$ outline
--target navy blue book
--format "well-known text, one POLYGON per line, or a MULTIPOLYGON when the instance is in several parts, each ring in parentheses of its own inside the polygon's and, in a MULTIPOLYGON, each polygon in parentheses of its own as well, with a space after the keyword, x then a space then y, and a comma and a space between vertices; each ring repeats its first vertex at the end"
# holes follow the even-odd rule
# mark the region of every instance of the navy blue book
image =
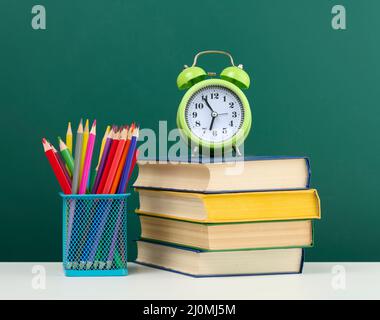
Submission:
POLYGON ((256 275, 283 274, 288 274, 301 273, 303 268, 304 254, 302 248, 275 249, 256 250, 224 251, 205 251, 184 247, 148 241, 144 240, 137 241, 138 247, 138 252, 137 263, 153 267, 196 277, 227 276, 256 275))
POLYGON ((133 187, 153 189, 185 191, 192 192, 209 193, 244 192, 278 190, 294 190, 305 189, 309 187, 310 177, 310 166, 308 158, 304 157, 291 157, 287 156, 265 157, 256 157, 232 158, 211 158, 211 160, 187 159, 180 161, 156 160, 138 160, 139 172, 136 182, 133 187))

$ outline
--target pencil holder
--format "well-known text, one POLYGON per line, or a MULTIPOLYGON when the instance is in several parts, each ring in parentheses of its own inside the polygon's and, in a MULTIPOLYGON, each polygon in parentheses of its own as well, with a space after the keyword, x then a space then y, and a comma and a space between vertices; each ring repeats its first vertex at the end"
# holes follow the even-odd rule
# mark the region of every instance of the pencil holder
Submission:
POLYGON ((124 276, 128 274, 127 267, 127 198, 130 194, 122 194, 100 195, 96 194, 80 195, 66 195, 61 193, 63 204, 63 263, 64 271, 66 276, 124 276))

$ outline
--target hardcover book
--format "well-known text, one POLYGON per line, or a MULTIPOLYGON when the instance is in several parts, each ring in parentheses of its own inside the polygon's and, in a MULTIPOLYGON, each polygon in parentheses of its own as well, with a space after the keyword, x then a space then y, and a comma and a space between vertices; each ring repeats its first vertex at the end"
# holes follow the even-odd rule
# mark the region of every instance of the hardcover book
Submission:
POLYGON ((230 250, 264 249, 273 248, 310 247, 313 243, 313 226, 311 220, 278 221, 270 222, 219 223, 212 224, 208 223, 190 222, 167 218, 162 218, 146 215, 140 215, 141 229, 141 235, 142 239, 153 241, 157 241, 207 251, 230 250))
POLYGON ((223 222, 264 221, 285 220, 320 219, 320 202, 316 189, 285 191, 257 192, 235 193, 211 194, 192 193, 141 189, 136 189, 139 192, 140 208, 135 212, 183 220, 206 222, 212 223, 223 222))
POLYGON ((186 161, 182 162, 155 161, 138 161, 139 173, 136 181, 134 187, 209 193, 232 192, 244 191, 302 189, 309 188, 310 172, 309 160, 304 157, 287 157, 279 156, 277 157, 248 157, 238 160, 227 159, 221 160, 213 159, 213 163, 207 162, 190 162, 186 161))
POLYGON ((146 265, 197 277, 217 276, 248 275, 279 274, 294 273, 301 273, 303 264, 303 248, 261 250, 229 251, 220 251, 214 252, 197 250, 176 246, 150 242, 146 241, 137 241, 138 253, 137 262, 146 265))

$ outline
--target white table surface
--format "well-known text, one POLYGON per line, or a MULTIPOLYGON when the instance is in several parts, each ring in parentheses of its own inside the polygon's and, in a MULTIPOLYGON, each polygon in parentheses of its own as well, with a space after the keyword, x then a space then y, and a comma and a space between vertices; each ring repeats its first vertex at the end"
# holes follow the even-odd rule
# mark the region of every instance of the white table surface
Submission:
POLYGON ((206 278, 194 278, 170 272, 142 266, 129 262, 129 275, 125 277, 83 278, 64 277, 61 263, 0 263, 0 299, 380 299, 380 263, 305 263, 303 274, 297 275, 257 276, 206 278), (32 285, 35 275, 32 271, 35 265, 42 265, 46 271, 46 289, 34 289, 32 285), (334 271, 340 270, 338 278, 334 271))

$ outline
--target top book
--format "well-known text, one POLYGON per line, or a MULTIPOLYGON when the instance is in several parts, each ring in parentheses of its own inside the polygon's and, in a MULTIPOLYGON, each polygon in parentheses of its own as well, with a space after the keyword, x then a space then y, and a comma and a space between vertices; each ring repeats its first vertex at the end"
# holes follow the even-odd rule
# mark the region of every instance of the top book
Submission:
POLYGON ((174 190, 205 193, 217 193, 251 191, 282 190, 304 189, 309 187, 310 175, 310 171, 309 160, 304 157, 290 157, 279 156, 275 157, 246 157, 242 160, 230 159, 230 160, 207 162, 173 162, 158 160, 146 160, 138 161, 139 173, 136 181, 133 187, 152 189, 174 190))

